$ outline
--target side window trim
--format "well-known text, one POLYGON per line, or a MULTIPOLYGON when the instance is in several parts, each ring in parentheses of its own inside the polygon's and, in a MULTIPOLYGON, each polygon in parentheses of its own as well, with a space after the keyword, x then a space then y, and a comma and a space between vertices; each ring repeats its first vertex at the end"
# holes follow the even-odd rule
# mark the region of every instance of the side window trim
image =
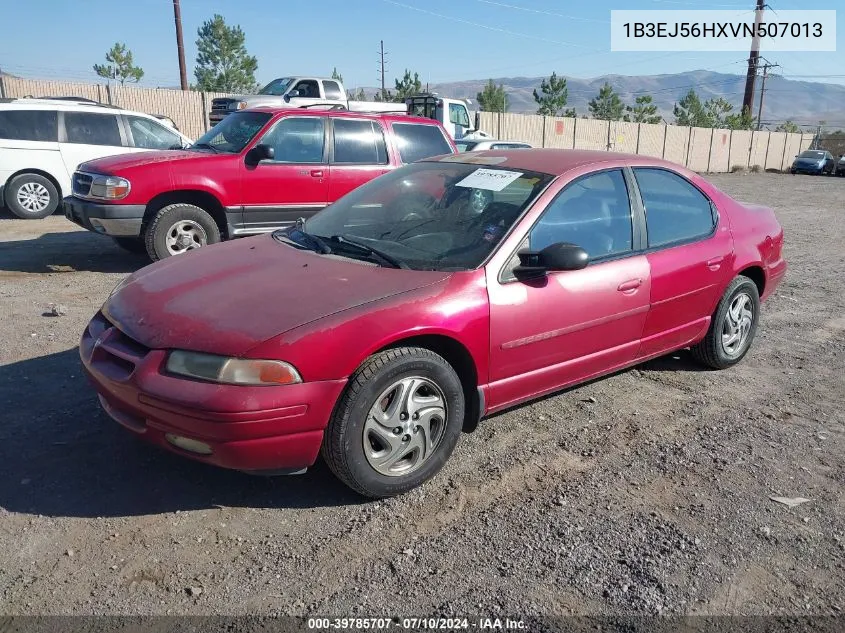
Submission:
POLYGON ((541 214, 525 232, 522 240, 516 248, 505 261, 497 276, 497 280, 501 284, 517 282, 518 280, 509 269, 510 264, 524 244, 528 241, 533 230, 551 206, 569 187, 583 179, 605 172, 620 171, 625 181, 631 214, 632 224, 632 248, 628 251, 605 256, 589 260, 587 267, 594 265, 627 258, 642 254, 642 250, 638 250, 637 246, 643 239, 640 229, 631 188, 625 173, 628 168, 613 167, 598 170, 582 175, 567 183, 546 206, 541 214))
MULTIPOLYGON (((328 163, 333 166, 390 165, 390 156, 384 127, 382 126, 380 121, 364 118, 328 117, 330 130, 328 149, 328 163), (370 123, 372 129, 374 134, 381 133, 381 137, 385 154, 385 158, 383 162, 351 162, 335 163, 335 124, 338 120, 362 122, 370 123)), ((377 156, 379 151, 376 151, 377 156)))
POLYGON ((256 135, 257 140, 252 145, 245 148, 244 153, 253 147, 263 143, 264 138, 273 132, 277 126, 284 121, 298 118, 312 120, 316 118, 323 122, 323 142, 322 157, 320 163, 302 163, 264 159, 259 164, 266 165, 279 165, 283 166, 300 165, 328 165, 329 133, 329 116, 308 117, 298 116, 281 116, 274 121, 270 121, 264 132, 256 135))
POLYGON ((717 232, 720 218, 717 207, 709 196, 694 183, 678 172, 661 166, 645 166, 634 166, 625 168, 631 170, 631 178, 642 208, 645 233, 641 253, 646 254, 704 241, 712 238, 717 232), (647 209, 643 201, 636 175, 637 169, 645 169, 668 172, 680 178, 700 193, 709 204, 711 215, 712 227, 709 233, 668 243, 655 246, 650 246, 648 242, 647 219, 647 209))

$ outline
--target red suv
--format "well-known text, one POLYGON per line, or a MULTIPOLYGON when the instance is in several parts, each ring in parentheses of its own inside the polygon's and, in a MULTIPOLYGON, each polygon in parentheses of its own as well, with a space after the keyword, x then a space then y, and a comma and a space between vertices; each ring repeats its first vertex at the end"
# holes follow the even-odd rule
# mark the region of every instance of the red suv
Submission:
POLYGON ((82 163, 73 176, 72 195, 62 201, 66 217, 87 230, 112 236, 121 247, 134 252, 147 252, 154 261, 226 239, 270 231, 309 216, 364 183, 403 164, 458 151, 444 129, 436 121, 402 115, 369 114, 341 111, 258 108, 232 114, 205 134, 187 150, 120 155, 82 163))

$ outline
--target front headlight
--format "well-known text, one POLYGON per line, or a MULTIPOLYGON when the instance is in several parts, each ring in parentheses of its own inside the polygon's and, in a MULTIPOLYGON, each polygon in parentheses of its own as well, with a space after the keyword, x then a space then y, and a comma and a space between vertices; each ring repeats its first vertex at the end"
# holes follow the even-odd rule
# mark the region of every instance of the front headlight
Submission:
POLYGON ((112 200, 118 200, 126 197, 130 190, 130 183, 126 179, 114 176, 109 176, 99 175, 93 177, 90 189, 89 196, 93 198, 112 200))
POLYGON ((230 103, 229 108, 230 109, 235 110, 239 110, 246 109, 247 105, 248 104, 244 101, 239 101, 241 102, 234 102, 230 103))
POLYGON ((282 361, 234 358, 180 350, 174 350, 169 353, 165 368, 171 373, 218 383, 246 385, 281 385, 301 383, 302 380, 297 370, 291 365, 282 361))

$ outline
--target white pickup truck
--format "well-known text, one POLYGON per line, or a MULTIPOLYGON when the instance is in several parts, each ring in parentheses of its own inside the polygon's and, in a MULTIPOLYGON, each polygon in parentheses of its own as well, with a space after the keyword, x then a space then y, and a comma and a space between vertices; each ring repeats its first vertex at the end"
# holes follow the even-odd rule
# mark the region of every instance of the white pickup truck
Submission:
POLYGON ((255 95, 242 95, 213 99, 209 119, 212 124, 216 124, 231 112, 248 108, 261 107, 336 107, 356 111, 394 113, 406 113, 406 105, 402 103, 348 100, 345 88, 340 81, 332 79, 301 76, 303 77, 287 77, 275 79, 268 84, 255 95))
POLYGON ((434 93, 414 94, 403 102, 360 101, 348 100, 345 88, 339 80, 317 77, 296 76, 274 79, 255 95, 242 95, 213 99, 209 119, 213 126, 229 114, 239 110, 257 107, 326 108, 345 109, 349 111, 406 114, 434 119, 440 122, 454 140, 491 138, 489 134, 479 131, 477 113, 473 113, 474 128, 470 118, 469 101, 443 98, 434 93))

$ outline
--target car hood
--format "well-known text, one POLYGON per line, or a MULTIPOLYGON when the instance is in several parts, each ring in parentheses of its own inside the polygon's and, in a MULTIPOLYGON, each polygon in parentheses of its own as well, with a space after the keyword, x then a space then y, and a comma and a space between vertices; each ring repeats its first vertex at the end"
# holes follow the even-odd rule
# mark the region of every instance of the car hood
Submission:
POLYGON ((148 151, 110 156, 89 161, 80 165, 78 169, 95 173, 114 174, 119 174, 123 171, 158 163, 172 163, 178 161, 207 160, 211 157, 218 156, 224 157, 229 155, 216 155, 210 152, 200 151, 169 150, 161 151, 148 151))
POLYGON ((302 251, 264 235, 206 247, 185 255, 171 257, 146 267, 129 276, 102 308, 106 317, 132 338, 149 348, 168 349, 177 348, 233 356, 241 355, 260 343, 294 328, 348 309, 445 280, 450 273, 384 268, 340 257, 319 255, 310 251, 302 251))

